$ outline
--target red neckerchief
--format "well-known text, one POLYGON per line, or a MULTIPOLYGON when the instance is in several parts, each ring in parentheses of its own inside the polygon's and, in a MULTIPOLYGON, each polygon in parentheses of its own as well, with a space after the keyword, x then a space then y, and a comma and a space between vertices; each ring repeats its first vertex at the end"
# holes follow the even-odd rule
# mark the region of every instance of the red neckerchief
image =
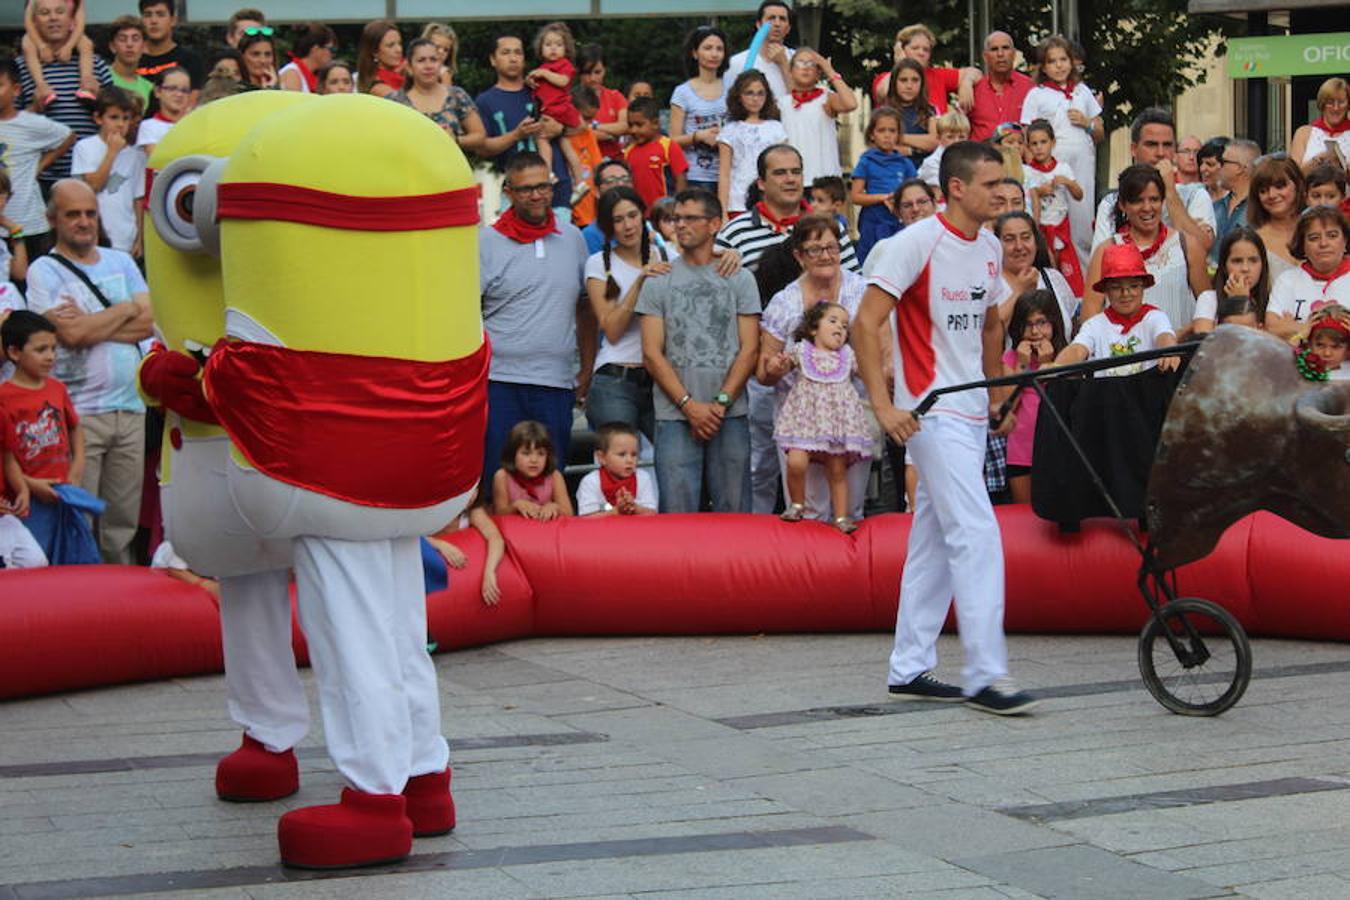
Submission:
MULTIPOLYGON (((1159 233, 1150 246, 1146 248, 1139 248, 1143 259, 1146 261, 1156 254, 1169 234, 1169 230, 1165 224, 1159 222, 1159 233)), ((1133 240, 1130 236, 1128 223, 1121 228, 1119 233, 1126 236, 1127 240, 1133 240)))
POLYGON ((1350 197, 1348 197, 1340 203, 1340 208, 1341 212, 1346 215, 1350 217, 1350 197))
POLYGON ((305 63, 302 58, 291 54, 290 59, 293 65, 294 64, 309 88, 310 92, 317 92, 317 76, 305 63))
POLYGON ((1108 305, 1104 311, 1107 319, 1115 325, 1122 328, 1121 335, 1128 334, 1149 312, 1158 308, 1144 302, 1133 315, 1128 317, 1121 315, 1108 305))
POLYGON ((635 500, 637 494, 637 476, 636 471, 626 478, 621 479, 614 476, 602 466, 599 470, 601 489, 606 501, 612 506, 618 506, 617 494, 620 489, 626 489, 635 500))
POLYGON ((1057 165, 1055 158, 1052 155, 1045 164, 1036 162, 1034 159, 1029 160, 1026 164, 1035 170, 1044 173, 1048 173, 1054 170, 1057 165))
POLYGON ((1061 84, 1056 83, 1052 80, 1048 80, 1040 83, 1044 86, 1063 94, 1068 100, 1072 100, 1076 87, 1076 83, 1071 80, 1061 84))
POLYGON ((515 471, 509 471, 511 479, 537 501, 542 495, 540 491, 551 479, 552 472, 545 472, 532 478, 526 477, 515 471))
POLYGON ((824 93, 824 89, 818 86, 811 89, 803 91, 797 90, 790 91, 793 102, 793 108, 798 109, 820 96, 824 93))
POLYGON ((809 211, 807 204, 803 202, 797 213, 780 219, 775 217, 770 211, 765 202, 761 200, 756 205, 756 210, 762 220, 767 221, 773 228, 776 233, 781 233, 794 226, 805 212, 809 211))
POLYGON ((481 478, 483 441, 487 420, 487 378, 491 353, 487 341, 467 356, 438 363, 311 351, 222 339, 212 350, 203 374, 206 398, 236 447, 258 470, 279 481, 362 506, 410 509, 436 505, 468 491, 481 478), (351 452, 334 452, 334 448, 357 448, 368 444, 379 439, 382 460, 389 468, 351 465, 351 452))
POLYGON ((377 80, 396 90, 401 90, 404 86, 404 77, 402 73, 395 69, 389 69, 382 66, 378 66, 375 75, 377 80))
POLYGON ((177 120, 167 118, 161 111, 157 111, 152 118, 155 120, 164 122, 175 125, 177 120))
POLYGON ((1312 127, 1320 129, 1332 136, 1337 136, 1350 129, 1350 116, 1348 116, 1338 125, 1333 127, 1326 123, 1325 119, 1320 117, 1311 123, 1312 127))
POLYGON ((561 233, 557 226, 554 212, 550 208, 544 223, 532 224, 519 217, 513 207, 509 209, 494 223, 493 228, 503 235, 521 244, 528 244, 545 238, 550 234, 561 233))
POLYGON ((1316 281, 1326 283, 1333 281, 1345 275, 1350 272, 1350 259, 1343 258, 1338 267, 1330 273, 1320 273, 1307 262, 1302 263, 1301 267, 1303 271, 1316 281))

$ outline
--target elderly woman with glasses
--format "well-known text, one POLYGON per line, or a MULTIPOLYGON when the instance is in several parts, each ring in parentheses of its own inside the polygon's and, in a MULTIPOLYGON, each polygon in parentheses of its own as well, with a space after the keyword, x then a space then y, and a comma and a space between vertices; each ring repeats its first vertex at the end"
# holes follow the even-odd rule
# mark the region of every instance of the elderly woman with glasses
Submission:
MULTIPOLYGON (((761 318, 760 351, 755 377, 761 384, 774 390, 774 417, 775 421, 796 377, 789 353, 793 333, 801 323, 807 310, 821 302, 837 303, 848 311, 851 320, 856 314, 866 287, 866 278, 841 266, 841 230, 835 219, 827 214, 810 214, 800 218, 786 242, 786 247, 801 270, 801 275, 771 298, 761 318)), ((812 466, 808 471, 805 497, 809 513, 823 522, 832 518, 827 479, 822 466, 812 466)), ((850 518, 861 518, 871 460, 863 459, 853 463, 848 470, 850 518)), ((867 395, 861 380, 855 376, 854 385, 865 402, 867 395)), ((779 470, 786 473, 785 461, 780 449, 779 470)))
POLYGON ((1350 119, 1347 115, 1350 110, 1350 85, 1344 77, 1334 77, 1323 82, 1317 93, 1316 102, 1320 115, 1316 120, 1295 130, 1290 146, 1290 155, 1306 172, 1318 163, 1329 162, 1345 169, 1350 163, 1350 119))

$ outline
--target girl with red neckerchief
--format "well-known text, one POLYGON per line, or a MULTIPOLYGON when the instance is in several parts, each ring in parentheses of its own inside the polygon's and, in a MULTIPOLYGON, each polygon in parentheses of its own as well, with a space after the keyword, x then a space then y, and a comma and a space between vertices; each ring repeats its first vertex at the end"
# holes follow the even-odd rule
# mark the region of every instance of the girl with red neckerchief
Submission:
POLYGON ((1300 266, 1281 275, 1273 287, 1266 315, 1266 329, 1282 338, 1297 340, 1305 335, 1313 307, 1331 302, 1350 308, 1350 260, 1346 259, 1347 236, 1350 226, 1345 215, 1332 206, 1315 206, 1304 212, 1299 219, 1288 249, 1303 262, 1300 266))
POLYGON ((533 520, 546 521, 574 514, 564 478, 556 463, 553 445, 547 428, 542 423, 526 420, 515 425, 509 433, 501 456, 501 468, 494 474, 492 495, 495 515, 517 514, 533 520))
POLYGON ((1055 156, 1071 168, 1083 194, 1069 203, 1069 222, 1081 258, 1090 253, 1095 199, 1096 144, 1103 139, 1102 110, 1091 89, 1076 78, 1071 45, 1061 36, 1052 36, 1044 41, 1037 50, 1041 63, 1037 73, 1037 85, 1029 91, 1023 103, 1019 120, 1024 124, 1043 118, 1051 124, 1056 141, 1055 156))
POLYGON ((316 93, 318 89, 317 73, 332 62, 338 39, 330 27, 319 23, 310 23, 304 27, 296 41, 289 56, 290 61, 276 73, 280 89, 308 93, 316 93))
POLYGON ((153 115, 141 121, 136 138, 136 146, 142 149, 148 159, 157 144, 171 126, 193 110, 192 92, 190 78, 186 68, 175 67, 161 73, 158 84, 153 88, 153 95, 158 107, 153 115))
POLYGON ((1083 200, 1085 193, 1079 182, 1076 170, 1056 156, 1056 134, 1050 123, 1043 119, 1036 119, 1026 129, 1028 156, 1024 184, 1055 265, 1067 280, 1075 296, 1081 297, 1085 287, 1080 259, 1071 224, 1071 203, 1083 200))
POLYGON ((1096 284, 1102 277, 1104 255, 1114 246, 1132 245, 1140 252, 1150 277, 1150 285, 1143 300, 1166 314, 1169 322, 1189 323, 1193 319, 1196 297, 1210 286, 1204 249, 1191 241, 1182 233, 1165 225, 1162 219, 1165 189, 1162 177, 1152 165, 1136 164, 1125 169, 1120 175, 1115 214, 1116 232, 1110 240, 1098 246, 1089 263, 1081 315, 1082 322, 1102 312, 1106 300, 1096 284))
POLYGON ((790 143, 803 155, 803 183, 809 184, 819 177, 838 176, 842 170, 840 158, 836 116, 857 109, 857 99, 839 74, 834 70, 829 60, 808 47, 799 47, 788 65, 789 96, 782 99, 781 118, 790 143), (829 86, 821 86, 823 80, 829 86))
POLYGON ((1350 85, 1344 77, 1334 77, 1325 81, 1319 89, 1316 100, 1320 115, 1316 120, 1297 129, 1290 143, 1290 155, 1305 171, 1320 162, 1329 162, 1345 169, 1350 163, 1350 85))

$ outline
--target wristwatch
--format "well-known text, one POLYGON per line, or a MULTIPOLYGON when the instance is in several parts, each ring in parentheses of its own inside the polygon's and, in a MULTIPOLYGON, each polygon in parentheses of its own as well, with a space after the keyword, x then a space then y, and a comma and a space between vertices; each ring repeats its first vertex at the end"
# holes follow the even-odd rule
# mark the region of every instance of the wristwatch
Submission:
POLYGON ((729 409, 733 402, 731 395, 724 391, 719 393, 718 393, 714 399, 716 403, 722 405, 725 409, 729 409))
POLYGON ((689 393, 685 393, 676 404, 678 410, 683 410, 686 405, 693 399, 689 393))

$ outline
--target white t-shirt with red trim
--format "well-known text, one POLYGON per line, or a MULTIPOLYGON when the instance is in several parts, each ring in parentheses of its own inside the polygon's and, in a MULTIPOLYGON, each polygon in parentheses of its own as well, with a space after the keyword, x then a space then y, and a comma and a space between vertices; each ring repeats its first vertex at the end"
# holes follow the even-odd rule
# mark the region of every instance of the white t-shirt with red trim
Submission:
MULTIPOLYGON (((1087 348, 1089 361, 1127 355, 1157 348, 1157 341, 1163 334, 1175 334, 1171 324, 1164 311, 1155 308, 1148 311, 1142 319, 1125 332, 1122 326, 1111 321, 1104 312, 1087 319, 1071 343, 1087 348)), ((1099 371, 1095 373, 1097 377, 1119 376, 1136 374, 1157 365, 1156 359, 1099 371)))
POLYGON ((1274 313, 1290 314, 1297 321, 1306 321, 1313 310, 1313 305, 1325 302, 1335 302, 1350 309, 1350 260, 1344 260, 1333 279, 1325 280, 1313 277, 1304 266, 1288 270, 1279 277, 1272 288, 1267 310, 1274 313))
MULTIPOLYGON (((1068 217, 1070 200, 1068 188, 1059 184, 1052 193, 1040 199, 1041 204, 1039 221, 1042 226, 1057 226, 1068 217)), ((1048 171, 1042 171, 1031 165, 1024 166, 1024 187, 1029 195, 1032 189, 1052 181, 1056 177, 1061 176, 1076 181, 1076 177, 1071 167, 1062 160, 1054 159, 1055 165, 1048 171)))
MULTIPOLYGON (((998 239, 989 231, 981 228, 973 238, 967 238, 940 213, 907 226, 899 235, 873 248, 879 258, 868 282, 896 298, 896 371, 894 401, 898 408, 912 409, 933 389, 985 379, 982 356, 985 313, 1005 298, 1008 288, 1001 276, 1002 252, 998 239)), ((930 411, 982 423, 988 421, 987 390, 977 389, 944 395, 930 411)))

